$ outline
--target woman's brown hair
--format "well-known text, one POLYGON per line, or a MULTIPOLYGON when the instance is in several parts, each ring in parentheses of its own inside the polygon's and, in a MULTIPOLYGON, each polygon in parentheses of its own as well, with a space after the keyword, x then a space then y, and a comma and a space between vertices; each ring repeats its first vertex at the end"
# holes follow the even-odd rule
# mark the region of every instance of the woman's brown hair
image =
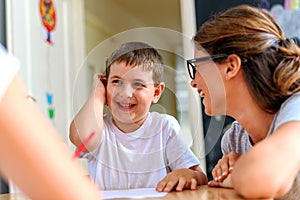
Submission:
MULTIPOLYGON (((264 10, 246 5, 242 5, 232 8, 220 14, 215 16, 203 24, 199 30, 193 38, 196 46, 203 49, 211 55, 218 54, 236 54, 242 58, 242 67, 245 79, 254 99, 260 107, 268 112, 273 113, 277 112, 283 102, 294 93, 300 91, 300 49, 294 40, 286 38, 282 29, 272 16, 268 12, 264 10)), ((222 62, 222 59, 215 61, 222 62)))

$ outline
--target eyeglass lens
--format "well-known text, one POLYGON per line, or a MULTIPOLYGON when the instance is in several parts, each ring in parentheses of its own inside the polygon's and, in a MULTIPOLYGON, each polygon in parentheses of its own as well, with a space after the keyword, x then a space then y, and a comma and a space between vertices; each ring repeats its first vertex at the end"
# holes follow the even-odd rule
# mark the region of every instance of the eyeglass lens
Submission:
POLYGON ((188 61, 188 63, 187 61, 189 75, 191 79, 194 79, 195 78, 196 68, 193 64, 188 61))

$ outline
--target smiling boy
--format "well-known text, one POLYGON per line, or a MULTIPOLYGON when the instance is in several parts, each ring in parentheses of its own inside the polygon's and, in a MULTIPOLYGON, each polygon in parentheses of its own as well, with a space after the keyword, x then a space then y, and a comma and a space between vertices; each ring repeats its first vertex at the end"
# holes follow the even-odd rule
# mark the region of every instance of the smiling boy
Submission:
POLYGON ((183 144, 178 135, 180 127, 176 119, 170 115, 153 112, 148 112, 152 103, 157 103, 165 87, 163 80, 163 59, 155 49, 147 44, 139 42, 130 42, 122 45, 111 54, 107 61, 106 76, 98 74, 94 75, 93 91, 90 97, 73 120, 70 127, 70 139, 78 148, 91 132, 95 132, 95 135, 87 146, 85 151, 89 164, 90 178, 102 189, 123 189, 149 187, 155 187, 159 191, 170 192, 175 186, 177 191, 185 189, 196 189, 197 185, 207 184, 207 178, 199 166, 199 161, 187 146, 183 144), (109 107, 111 114, 103 114, 103 108, 106 103, 109 107))

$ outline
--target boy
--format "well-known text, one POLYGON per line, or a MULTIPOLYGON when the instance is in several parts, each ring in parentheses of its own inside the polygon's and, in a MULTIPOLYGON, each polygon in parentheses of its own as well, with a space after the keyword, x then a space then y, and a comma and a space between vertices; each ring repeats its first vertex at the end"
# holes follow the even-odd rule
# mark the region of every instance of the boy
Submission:
POLYGON ((178 123, 173 116, 149 111, 151 104, 158 101, 165 87, 163 80, 163 60, 156 50, 147 44, 139 42, 130 42, 122 45, 111 54, 107 61, 106 76, 96 74, 94 78, 93 93, 73 120, 70 127, 70 139, 78 148, 92 132, 96 133, 86 147, 86 157, 89 162, 90 177, 95 181, 100 188, 105 190, 112 189, 123 189, 147 187, 155 187, 159 191, 170 192, 175 186, 177 191, 181 191, 185 188, 196 189, 196 185, 207 184, 207 178, 199 166, 199 162, 192 152, 179 140, 178 133, 180 128, 178 123), (103 115, 103 108, 106 103, 112 113, 103 115))

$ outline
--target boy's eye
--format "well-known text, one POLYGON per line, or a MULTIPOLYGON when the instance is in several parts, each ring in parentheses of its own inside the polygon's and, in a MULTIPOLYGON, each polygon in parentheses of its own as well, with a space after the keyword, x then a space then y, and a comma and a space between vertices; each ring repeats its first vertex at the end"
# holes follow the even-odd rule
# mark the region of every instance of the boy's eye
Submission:
POLYGON ((113 84, 118 84, 118 85, 122 84, 122 81, 117 79, 113 80, 112 81, 113 84))
POLYGON ((140 82, 134 82, 133 84, 134 88, 138 88, 145 87, 145 84, 144 84, 140 82))

